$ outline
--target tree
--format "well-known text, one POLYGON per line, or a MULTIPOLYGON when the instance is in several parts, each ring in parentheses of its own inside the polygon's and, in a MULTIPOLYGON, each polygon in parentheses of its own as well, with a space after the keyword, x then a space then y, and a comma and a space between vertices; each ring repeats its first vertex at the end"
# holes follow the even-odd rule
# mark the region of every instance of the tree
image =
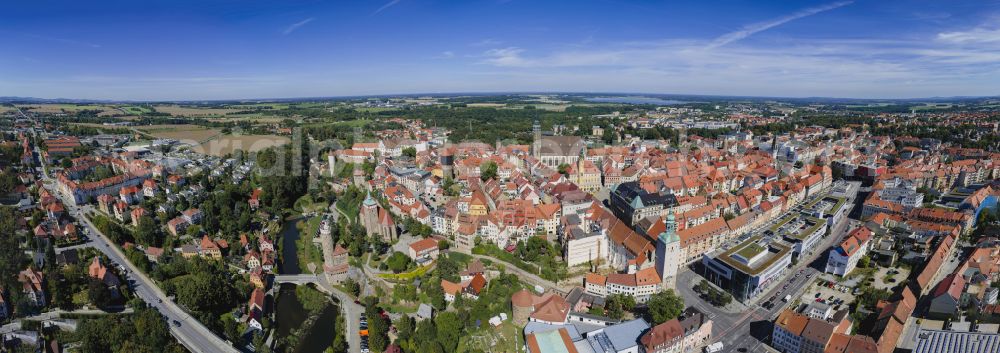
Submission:
POLYGON ((450 311, 446 312, 441 312, 434 320, 435 324, 437 327, 437 340, 447 352, 454 352, 457 348, 463 329, 462 325, 463 321, 459 319, 456 313, 450 311))
POLYGON ((870 265, 870 257, 866 256, 863 256, 859 261, 858 263, 858 267, 861 268, 868 268, 870 265))
POLYGON ((180 352, 186 352, 176 341, 171 338, 166 321, 158 312, 149 308, 140 308, 132 315, 125 315, 105 316, 98 318, 82 320, 76 332, 76 336, 80 343, 79 352, 131 352, 142 353, 165 352, 169 353, 180 352))
POLYGON ((558 166, 558 173, 564 175, 564 176, 568 176, 568 170, 570 166, 567 164, 563 163, 558 166))
POLYGON ((106 309, 111 304, 112 298, 111 292, 103 282, 95 278, 91 278, 88 284, 88 297, 91 303, 102 309, 106 309))
POLYGON ((385 262, 389 269, 395 273, 399 273, 407 269, 411 262, 410 258, 406 255, 401 252, 396 251, 385 260, 385 262))
POLYGON ((630 311, 635 307, 635 300, 632 296, 621 294, 613 294, 608 296, 607 295, 605 307, 608 313, 608 316, 614 319, 620 319, 624 317, 625 312, 630 311))
POLYGON ((18 272, 24 269, 23 266, 27 263, 27 258, 20 246, 20 237, 11 235, 16 234, 14 207, 0 207, 0 234, 4 235, 0 237, 0 289, 7 288, 12 288, 16 283, 17 276, 18 272))
POLYGON ((415 301, 418 297, 416 288, 411 284, 407 284, 397 284, 393 289, 393 296, 396 300, 411 301, 415 301))
POLYGON ((367 305, 367 315, 369 322, 369 338, 370 348, 375 352, 383 352, 390 342, 388 337, 389 325, 389 321, 380 315, 378 307, 375 305, 367 305))
POLYGON ((496 178, 498 170, 498 167, 496 163, 492 161, 488 161, 480 166, 481 180, 485 182, 485 181, 496 178))
POLYGON ((417 152, 415 148, 413 147, 407 147, 402 149, 402 154, 403 156, 407 156, 411 158, 415 158, 417 152))
POLYGON ((684 303, 683 299, 677 296, 671 288, 666 290, 652 295, 647 302, 648 311, 654 326, 678 317, 684 311, 684 303))
POLYGON ((425 289, 425 293, 431 299, 431 304, 436 310, 441 311, 445 310, 447 307, 447 301, 445 300, 444 293, 443 289, 440 284, 441 283, 439 279, 435 280, 434 281, 435 277, 431 277, 431 282, 425 289))
POLYGON ((356 297, 360 294, 360 285, 352 278, 348 278, 343 284, 346 289, 347 289, 348 293, 356 297))
POLYGON ((436 267, 435 272, 436 275, 441 278, 453 282, 459 282, 460 278, 458 275, 461 270, 461 266, 450 254, 447 256, 439 256, 436 267))
POLYGON ((604 129, 602 136, 602 141, 607 144, 611 144, 614 142, 615 134, 614 129, 610 127, 608 127, 604 129))
POLYGON ((414 343, 421 342, 435 342, 437 339, 437 328, 432 320, 424 320, 417 323, 415 332, 414 332, 412 340, 414 343))
POLYGON ((162 238, 159 235, 159 229, 151 217, 145 215, 139 218, 135 233, 137 242, 144 245, 151 246, 160 246, 162 238))
POLYGON ((346 353, 348 350, 348 345, 345 336, 345 332, 347 332, 346 323, 342 315, 338 315, 336 321, 335 326, 334 339, 331 345, 328 350, 334 353, 346 353))
POLYGON ((404 341, 408 340, 414 334, 415 326, 414 320, 406 314, 404 313, 395 323, 397 330, 398 339, 404 341))
POLYGON ((46 241, 45 252, 44 256, 45 258, 45 268, 51 271, 57 268, 56 254, 54 248, 51 241, 46 241))
POLYGON ((52 287, 53 297, 53 304, 61 309, 69 311, 74 309, 72 298, 72 287, 68 280, 65 279, 62 271, 56 270, 52 272, 51 276, 48 280, 49 285, 52 287))
POLYGON ((192 265, 191 273, 186 280, 176 282, 176 290, 178 303, 192 310, 204 313, 220 313, 228 309, 230 305, 236 301, 234 294, 236 290, 226 274, 211 264, 201 263, 192 265))

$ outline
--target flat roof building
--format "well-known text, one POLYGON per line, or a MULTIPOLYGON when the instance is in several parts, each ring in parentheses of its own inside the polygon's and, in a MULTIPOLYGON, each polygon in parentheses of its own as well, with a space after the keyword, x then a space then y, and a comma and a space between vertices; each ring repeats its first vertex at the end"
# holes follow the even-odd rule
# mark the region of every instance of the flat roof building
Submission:
POLYGON ((779 241, 766 238, 762 235, 758 235, 728 249, 723 249, 704 255, 702 262, 705 268, 705 277, 713 283, 727 290, 739 301, 745 301, 758 295, 769 285, 777 279, 792 264, 792 247, 779 241))

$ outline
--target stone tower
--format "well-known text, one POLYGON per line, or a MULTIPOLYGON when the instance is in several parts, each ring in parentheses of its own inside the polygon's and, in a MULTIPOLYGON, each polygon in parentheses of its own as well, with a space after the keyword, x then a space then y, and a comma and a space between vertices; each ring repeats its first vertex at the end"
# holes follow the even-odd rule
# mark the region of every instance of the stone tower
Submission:
POLYGON ((542 141, 541 136, 541 127, 539 122, 536 119, 533 124, 533 155, 536 160, 541 160, 541 145, 542 141))
POLYGON ((443 178, 447 178, 454 179, 454 158, 453 154, 449 148, 444 148, 440 156, 440 161, 442 170, 443 178))
MULTIPOLYGON (((328 220, 325 219, 321 222, 319 235, 321 243, 324 262, 324 272, 330 277, 335 266, 333 253, 334 251, 334 247, 331 230, 331 226, 328 220)), ((332 277, 330 282, 334 282, 332 277)))
POLYGON ((331 177, 337 176, 336 175, 335 169, 336 163, 336 156, 335 152, 331 150, 328 154, 327 156, 329 168, 329 170, 331 177))
POLYGON ((673 212, 667 214, 665 231, 659 235, 656 245, 656 267, 664 287, 669 288, 674 288, 678 270, 683 262, 680 246, 680 240, 676 233, 675 217, 673 212))

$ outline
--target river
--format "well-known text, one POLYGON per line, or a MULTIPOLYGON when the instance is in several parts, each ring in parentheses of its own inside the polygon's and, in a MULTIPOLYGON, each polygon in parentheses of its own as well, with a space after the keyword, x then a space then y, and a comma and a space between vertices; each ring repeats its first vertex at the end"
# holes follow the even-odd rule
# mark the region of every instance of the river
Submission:
MULTIPOLYGON (((334 337, 335 324, 339 309, 335 304, 329 304, 320 310, 311 328, 299 337, 297 346, 288 348, 278 347, 280 351, 294 353, 321 352, 331 345, 334 337)), ((310 314, 298 299, 296 292, 296 284, 281 284, 275 305, 276 324, 275 337, 282 339, 286 338, 308 321, 310 314)), ((297 255, 296 242, 300 236, 300 232, 296 224, 303 217, 294 217, 284 221, 281 233, 282 250, 282 260, 280 264, 280 274, 298 274, 302 273, 297 255)))
POLYGON ((280 267, 280 274, 299 274, 302 272, 298 261, 296 247, 296 242, 299 238, 300 232, 296 225, 299 220, 304 219, 301 217, 295 217, 285 220, 283 225, 281 234, 282 250, 282 257, 280 267))
MULTIPOLYGON (((308 331, 300 336, 296 347, 277 347, 277 352, 300 353, 322 352, 333 343, 335 324, 339 310, 335 304, 328 304, 321 310, 308 331)), ((276 323, 275 334, 277 338, 286 339, 292 332, 297 330, 308 321, 310 314, 299 301, 296 292, 296 284, 281 284, 275 307, 276 313, 276 323)))

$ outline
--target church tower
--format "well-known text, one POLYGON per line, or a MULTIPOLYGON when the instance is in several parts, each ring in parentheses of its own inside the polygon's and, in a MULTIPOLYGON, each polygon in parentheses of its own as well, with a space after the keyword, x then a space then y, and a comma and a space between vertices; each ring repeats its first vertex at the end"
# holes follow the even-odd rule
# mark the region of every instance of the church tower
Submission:
POLYGON ((656 267, 657 271, 661 277, 662 285, 666 288, 674 288, 677 274, 679 268, 683 262, 681 258, 680 240, 676 233, 675 217, 673 211, 667 214, 665 231, 659 235, 656 245, 656 267))
POLYGON ((362 224, 366 231, 367 235, 375 233, 379 226, 379 204, 371 197, 370 193, 368 193, 362 204, 360 212, 360 217, 362 224))

